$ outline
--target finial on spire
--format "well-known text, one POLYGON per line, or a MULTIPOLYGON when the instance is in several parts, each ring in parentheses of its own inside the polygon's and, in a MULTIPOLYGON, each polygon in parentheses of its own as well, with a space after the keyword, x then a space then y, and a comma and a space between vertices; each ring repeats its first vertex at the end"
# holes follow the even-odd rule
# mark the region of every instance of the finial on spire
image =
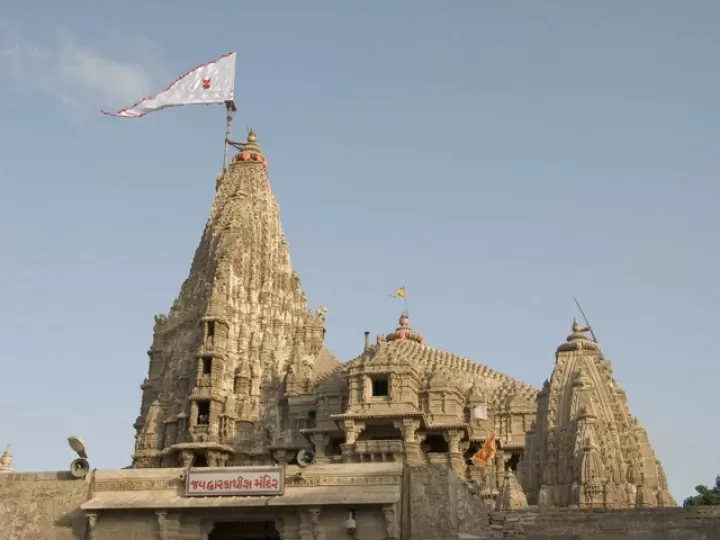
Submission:
POLYGON ((572 334, 568 336, 567 341, 588 340, 587 336, 584 334, 589 331, 590 331, 590 327, 583 326, 579 323, 575 317, 573 319, 573 323, 571 328, 572 334))
POLYGON ((418 333, 413 330, 409 327, 409 317, 407 311, 404 311, 399 319, 399 325, 394 332, 386 336, 386 341, 393 341, 397 340, 401 341, 406 340, 413 341, 425 345, 424 338, 418 333))
POLYGON ((13 461, 11 445, 8 445, 3 453, 0 457, 0 473, 9 473, 14 471, 11 466, 13 461))
POLYGON ((251 128, 248 133, 245 143, 232 143, 233 146, 238 147, 240 151, 232 160, 233 164, 241 162, 259 162, 267 165, 267 160, 263 154, 262 151, 257 142, 257 136, 253 128, 251 128))

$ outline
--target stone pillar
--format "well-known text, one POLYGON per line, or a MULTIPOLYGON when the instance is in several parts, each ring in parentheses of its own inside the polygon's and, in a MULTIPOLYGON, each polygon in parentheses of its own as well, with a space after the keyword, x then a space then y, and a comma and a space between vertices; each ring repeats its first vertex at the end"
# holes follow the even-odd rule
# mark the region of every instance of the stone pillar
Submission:
POLYGON ((450 466, 457 475, 464 478, 466 473, 466 466, 463 459, 463 454, 460 445, 461 433, 456 429, 451 429, 443 433, 444 439, 448 442, 449 448, 450 466))
POLYGON ((182 467, 185 468, 191 468, 194 457, 193 452, 185 450, 181 452, 180 457, 181 455, 182 467))
POLYGON ((405 456, 408 463, 412 465, 419 465, 423 462, 420 446, 421 443, 418 437, 417 432, 420 426, 420 421, 412 419, 404 419, 400 422, 396 422, 395 426, 401 430, 403 435, 405 456))
POLYGON ((318 507, 312 507, 306 510, 303 509, 299 510, 300 521, 299 532, 299 540, 325 540, 325 532, 323 527, 320 522, 320 515, 321 509, 318 507))
POLYGON ((346 436, 346 439, 345 443, 341 445, 343 461, 346 462, 350 462, 354 460, 355 453, 354 450, 354 446, 360 433, 364 430, 364 424, 356 422, 352 420, 345 420, 343 424, 346 436))
POLYGON ((385 522, 386 538, 397 538, 397 514, 395 509, 395 505, 387 505, 382 508, 385 522))
POLYGON ((312 436, 312 442, 314 446, 316 463, 326 463, 330 461, 329 457, 326 453, 326 449, 328 442, 328 436, 322 433, 314 433, 312 436))
POLYGON ((98 540, 96 534, 95 530, 97 523, 98 515, 94 513, 87 513, 87 540, 98 540))

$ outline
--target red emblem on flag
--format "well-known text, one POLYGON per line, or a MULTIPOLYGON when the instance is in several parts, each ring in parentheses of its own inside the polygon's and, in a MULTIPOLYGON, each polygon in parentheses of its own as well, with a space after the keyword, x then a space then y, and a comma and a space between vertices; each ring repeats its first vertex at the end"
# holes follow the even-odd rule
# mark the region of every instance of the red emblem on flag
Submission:
POLYGON ((210 89, 211 85, 211 81, 209 78, 205 78, 202 82, 202 86, 204 90, 210 89))

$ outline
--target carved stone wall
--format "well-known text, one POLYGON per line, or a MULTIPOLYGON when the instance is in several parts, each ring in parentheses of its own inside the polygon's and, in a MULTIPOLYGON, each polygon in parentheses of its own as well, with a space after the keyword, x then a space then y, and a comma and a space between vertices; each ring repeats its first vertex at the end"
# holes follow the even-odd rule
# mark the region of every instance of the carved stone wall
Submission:
POLYGON ((479 494, 474 492, 463 479, 459 478, 451 469, 441 466, 409 467, 402 493, 407 499, 404 505, 403 521, 405 528, 402 538, 416 540, 432 540, 458 538, 459 533, 474 534, 489 530, 488 510, 479 494))
POLYGON ((491 530, 488 536, 478 535, 480 538, 515 537, 531 540, 546 540, 550 538, 562 540, 578 539, 589 540, 623 540, 629 538, 647 540, 717 540, 720 536, 720 508, 707 507, 689 509, 681 508, 618 510, 582 510, 560 509, 544 512, 533 510, 509 513, 492 513, 491 518, 491 530))

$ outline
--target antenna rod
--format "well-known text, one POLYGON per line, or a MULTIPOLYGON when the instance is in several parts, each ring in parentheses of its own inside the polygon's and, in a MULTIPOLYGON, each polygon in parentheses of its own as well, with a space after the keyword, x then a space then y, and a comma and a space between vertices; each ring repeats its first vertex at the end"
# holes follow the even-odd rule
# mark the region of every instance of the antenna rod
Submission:
POLYGON ((590 332, 594 342, 598 343, 592 327, 589 322, 581 306, 576 298, 574 296, 574 300, 579 310, 584 321, 590 332))

